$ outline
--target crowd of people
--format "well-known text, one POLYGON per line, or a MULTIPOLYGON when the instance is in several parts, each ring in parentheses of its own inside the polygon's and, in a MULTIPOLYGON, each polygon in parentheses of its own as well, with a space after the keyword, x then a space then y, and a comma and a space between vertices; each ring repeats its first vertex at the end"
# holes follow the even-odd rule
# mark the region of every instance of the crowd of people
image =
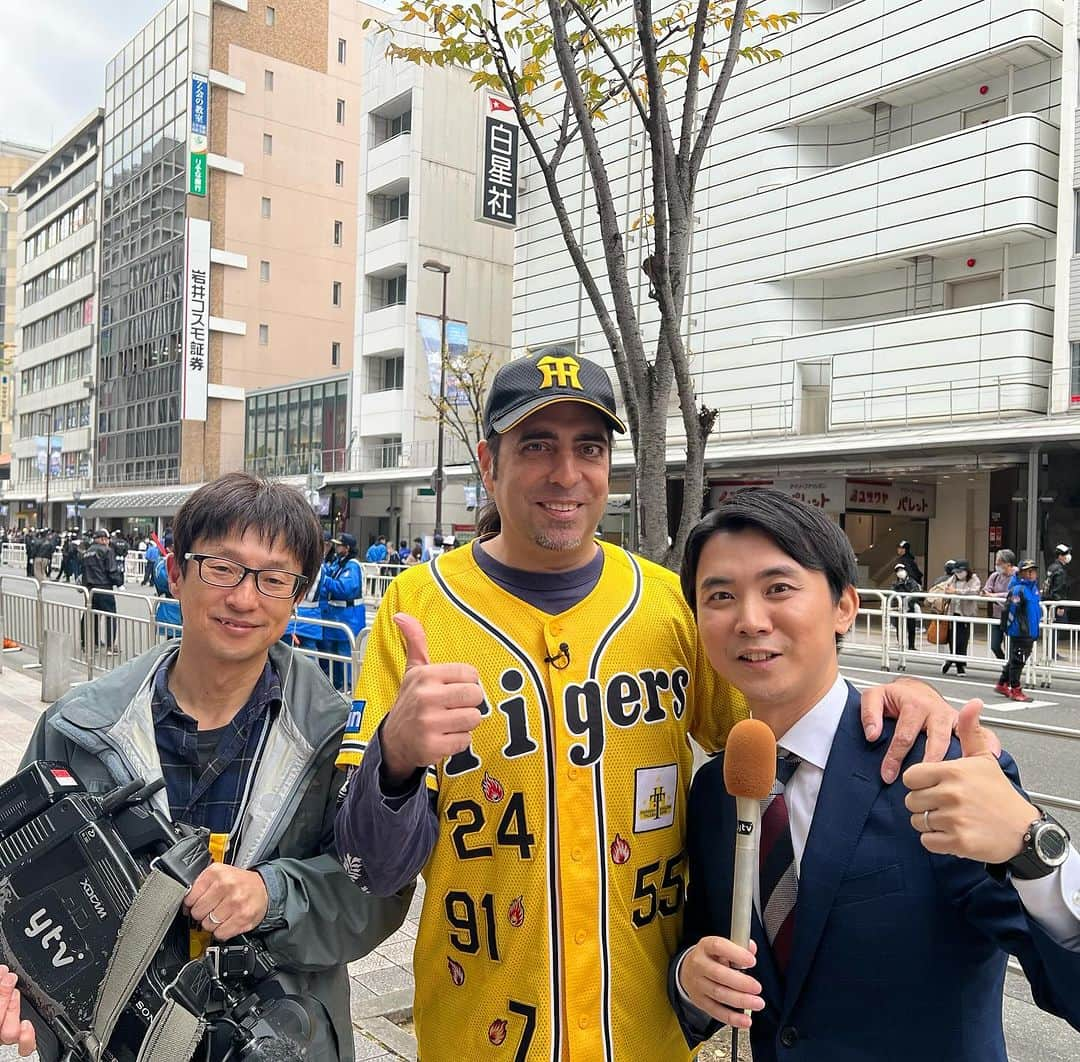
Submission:
MULTIPOLYGON (((750 1033, 754 1059, 942 1058, 955 1062, 1006 1062, 1001 999, 1008 953, 1020 959, 1039 1006, 1080 1027, 1080 858, 1065 828, 1026 797, 1016 765, 979 723, 980 701, 955 711, 927 684, 911 679, 858 691, 839 676, 837 647, 859 611, 855 557, 842 531, 818 510, 772 489, 740 490, 692 531, 679 576, 594 535, 608 500, 613 433, 625 431, 606 372, 585 358, 565 358, 556 377, 534 355, 502 366, 491 381, 478 456, 488 498, 473 542, 417 562, 391 580, 376 614, 350 706, 304 652, 305 621, 362 610, 362 569, 354 536, 325 537, 300 491, 235 472, 194 491, 176 516, 171 547, 158 562, 183 613, 183 634, 70 692, 41 716, 24 759, 67 765, 97 793, 140 780, 165 782, 159 797, 174 820, 206 830, 213 862, 184 897, 192 955, 250 933, 265 943, 278 993, 303 993, 322 1001, 337 1045, 325 1062, 354 1058, 347 969, 403 922, 417 875, 427 882, 414 948, 416 1040, 424 1062, 496 1058, 689 1062, 698 1044, 725 1024, 750 1033), (767 728, 762 829, 748 879, 733 880, 735 840, 756 832, 730 794, 724 748, 736 724, 767 728), (751 890, 747 927, 732 922, 734 890, 751 890), (695 775, 690 736, 716 757, 695 775)), ((0 1041, 28 1054, 40 1044, 21 1007, 16 973, 0 967, 0 1041)), ((1030 578, 1021 562, 1000 603, 1021 637, 1030 578)), ((212 1038, 201 1056, 216 1062, 228 1056, 212 1038)))
MULTIPOLYGON (((930 618, 924 633, 930 643, 948 646, 949 658, 942 665, 943 675, 955 667, 957 675, 965 675, 974 618, 984 613, 989 604, 989 615, 995 622, 989 626, 989 649, 1004 664, 995 691, 1018 702, 1030 701, 1021 684, 1021 673, 1041 632, 1042 602, 1064 602, 1070 600, 1068 565, 1072 562, 1071 546, 1061 542, 1055 547, 1055 559, 1048 567, 1045 579, 1039 583, 1038 563, 1030 558, 1018 562, 1012 549, 1000 549, 996 552, 994 569, 984 582, 965 559, 950 559, 945 562, 943 574, 926 589, 925 595, 914 598, 905 610, 907 648, 915 651, 919 619, 914 613, 922 612, 930 618)), ((898 542, 892 590, 897 593, 923 595, 923 575, 907 541, 898 542)), ((1068 618, 1066 606, 1053 606, 1054 619, 1060 621, 1068 618)), ((1057 655, 1056 643, 1051 650, 1057 655)))

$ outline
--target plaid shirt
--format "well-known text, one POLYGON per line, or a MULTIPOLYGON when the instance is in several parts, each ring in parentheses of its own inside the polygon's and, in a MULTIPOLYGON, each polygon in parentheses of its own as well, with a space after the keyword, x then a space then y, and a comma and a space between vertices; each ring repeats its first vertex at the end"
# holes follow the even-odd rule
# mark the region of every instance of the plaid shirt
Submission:
POLYGON ((203 771, 199 768, 197 722, 181 710, 168 686, 168 675, 171 665, 159 668, 154 678, 152 709, 157 745, 172 817, 194 827, 205 827, 213 833, 228 834, 236 821, 250 772, 260 747, 265 723, 271 722, 281 704, 281 683, 268 659, 265 667, 247 702, 227 725, 221 729, 221 736, 211 761, 203 771))

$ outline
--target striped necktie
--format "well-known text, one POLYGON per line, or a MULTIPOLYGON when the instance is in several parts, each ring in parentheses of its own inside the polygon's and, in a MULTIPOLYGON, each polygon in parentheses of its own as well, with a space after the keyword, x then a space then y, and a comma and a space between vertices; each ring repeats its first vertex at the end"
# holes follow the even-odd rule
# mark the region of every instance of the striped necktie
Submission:
POLYGON ((796 899, 798 882, 787 807, 784 795, 784 789, 802 760, 789 754, 778 758, 776 782, 769 797, 762 801, 761 841, 759 849, 760 901, 762 922, 780 972, 786 971, 793 938, 796 899))

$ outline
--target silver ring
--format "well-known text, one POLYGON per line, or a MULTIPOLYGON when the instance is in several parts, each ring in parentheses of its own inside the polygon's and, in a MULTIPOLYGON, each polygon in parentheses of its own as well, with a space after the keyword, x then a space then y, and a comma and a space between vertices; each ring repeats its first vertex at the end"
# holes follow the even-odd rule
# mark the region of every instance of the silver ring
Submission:
POLYGON ((219 925, 223 924, 223 920, 216 917, 212 911, 207 916, 212 925, 219 925))
POLYGON ((934 832, 931 827, 929 818, 930 810, 926 810, 924 813, 924 820, 925 832, 934 832))

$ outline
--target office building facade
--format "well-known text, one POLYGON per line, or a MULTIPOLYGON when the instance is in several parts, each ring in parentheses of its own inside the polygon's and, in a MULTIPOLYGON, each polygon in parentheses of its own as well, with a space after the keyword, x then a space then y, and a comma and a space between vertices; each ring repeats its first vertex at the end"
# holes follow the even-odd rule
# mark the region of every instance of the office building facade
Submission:
MULTIPOLYGON (((803 0, 797 26, 768 40, 784 57, 757 67, 741 63, 730 83, 697 187, 685 333, 698 400, 720 412, 706 451, 712 500, 743 482, 774 482, 817 500, 844 524, 860 557, 861 577, 871 586, 889 580, 896 541, 908 538, 931 572, 959 554, 984 568, 997 545, 1035 552, 1046 548, 1046 510, 1038 484, 1046 443, 1080 436, 1080 423, 1059 398, 1069 368, 1053 352, 1061 102, 1076 95, 1075 78, 1062 90, 1062 5, 1050 0, 1013 8, 948 0, 868 0, 845 4, 803 0)), ((605 343, 562 244, 540 177, 527 159, 514 305, 514 346, 564 343, 611 364, 605 343)), ((647 147, 624 113, 603 132, 636 288, 634 294, 648 342, 656 340, 658 320, 640 264, 649 253, 647 227, 632 224, 651 209, 643 193, 649 170, 647 147)), ((568 204, 591 262, 603 266, 587 175, 580 152, 563 162, 568 204)), ((680 417, 668 421, 672 477, 684 442, 680 417)), ((626 448, 616 454, 616 488, 628 486, 626 448)))
POLYGON ((368 9, 347 0, 318 0, 272 5, 235 0, 171 0, 109 64, 106 73, 103 191, 101 332, 97 401, 97 485, 106 494, 94 503, 95 515, 137 524, 141 515, 160 515, 197 484, 244 465, 246 392, 349 371, 352 357, 361 25, 368 9))

